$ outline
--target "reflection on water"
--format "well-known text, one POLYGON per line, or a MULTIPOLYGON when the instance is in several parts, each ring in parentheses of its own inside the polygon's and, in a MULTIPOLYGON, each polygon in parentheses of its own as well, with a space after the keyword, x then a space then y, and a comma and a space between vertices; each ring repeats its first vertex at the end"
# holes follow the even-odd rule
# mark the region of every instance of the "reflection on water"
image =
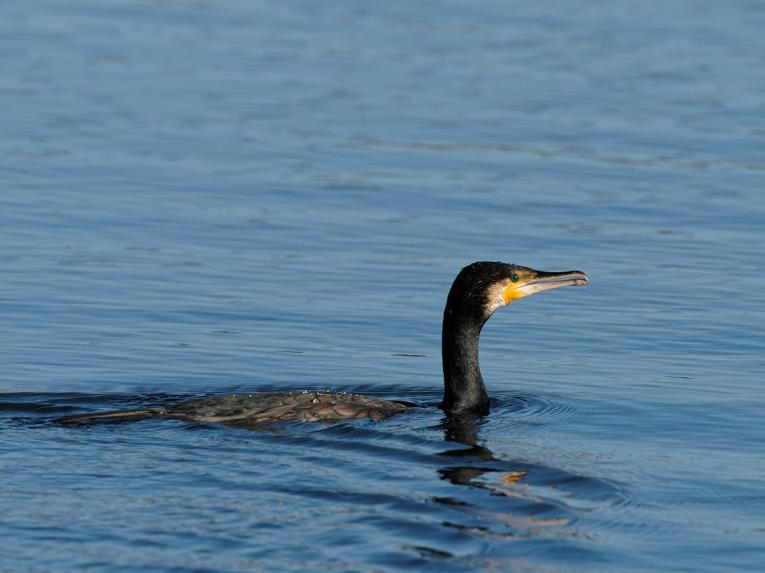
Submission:
POLYGON ((450 418, 443 422, 445 440, 457 442, 469 447, 442 451, 439 455, 450 459, 456 464, 438 470, 439 476, 454 485, 474 488, 491 497, 473 496, 473 502, 457 501, 453 498, 437 499, 437 503, 460 506, 463 512, 493 522, 494 526, 461 524, 450 522, 445 526, 493 539, 514 540, 536 536, 569 536, 587 539, 592 537, 586 530, 568 527, 577 521, 577 511, 592 510, 604 503, 619 504, 623 492, 606 481, 571 474, 558 469, 498 459, 479 437, 479 429, 484 420, 480 419, 450 418), (596 492, 597 499, 586 499, 591 492, 596 492))
MULTIPOLYGON (((482 558, 484 543, 517 542, 524 539, 577 540, 578 550, 598 554, 587 524, 578 523, 578 518, 620 502, 622 492, 606 481, 494 455, 482 433, 490 431, 491 419, 514 415, 501 406, 488 417, 446 417, 436 408, 422 407, 380 422, 370 420, 333 424, 282 424, 236 430, 219 424, 190 424, 166 419, 62 428, 53 422, 63 413, 86 408, 144 407, 150 404, 178 402, 182 397, 165 395, 119 396, 40 394, 17 394, 0 405, 6 415, 2 431, 11 437, 33 432, 44 441, 48 458, 61 467, 64 492, 85 504, 92 494, 79 488, 80 479, 96 470, 91 461, 72 459, 74 453, 86 451, 94 441, 108 447, 109 456, 98 462, 100 475, 119 475, 137 462, 130 479, 151 481, 157 489, 149 495, 163 497, 165 489, 180 488, 182 503, 203 504, 196 508, 207 516, 226 499, 240 491, 256 492, 291 510, 267 524, 274 516, 270 510, 265 518, 256 498, 225 514, 239 521, 251 510, 258 526, 242 539, 257 540, 262 529, 299 530, 306 539, 338 546, 348 540, 343 533, 328 535, 326 528, 365 524, 365 538, 374 537, 382 548, 375 558, 391 566, 401 565, 401 553, 414 554, 420 566, 448 558, 454 567, 508 566, 521 556, 533 556, 535 552, 493 545, 492 558, 482 558), (148 464, 135 457, 135 447, 159 453, 157 458, 148 464), (191 484, 183 474, 201 462, 205 468, 191 484), (321 511, 336 516, 328 521, 305 520, 321 511), (210 499, 190 495, 192 485, 213 495, 210 499), (413 544, 407 532, 416 532, 413 544), (173 458, 176 465, 165 466, 173 458)), ((173 514, 155 515, 150 522, 138 518, 136 528, 163 528, 173 514)), ((331 549, 312 547, 321 559, 304 561, 311 568, 332 553, 331 549)), ((41 463, 21 456, 9 456, 10 463, 41 463)), ((363 561, 350 561, 352 569, 364 565, 363 561)), ((147 530, 142 534, 157 538, 147 530)))

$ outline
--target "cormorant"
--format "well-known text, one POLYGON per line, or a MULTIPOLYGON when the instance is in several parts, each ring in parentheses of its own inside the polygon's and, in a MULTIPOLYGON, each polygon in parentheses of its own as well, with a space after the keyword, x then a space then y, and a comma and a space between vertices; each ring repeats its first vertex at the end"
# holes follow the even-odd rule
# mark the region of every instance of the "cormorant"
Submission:
MULTIPOLYGON (((475 262, 461 270, 452 284, 444 311, 442 331, 442 358, 444 378, 444 397, 439 407, 449 415, 480 415, 489 412, 489 400, 479 367, 478 345, 481 329, 496 309, 528 295, 564 286, 588 284, 588 276, 581 271, 545 272, 503 262, 475 262)), ((295 391, 291 392, 269 392, 241 395, 204 397, 187 401, 171 406, 86 414, 60 418, 58 422, 68 425, 135 420, 154 416, 198 422, 217 422, 232 425, 253 427, 263 424, 286 421, 338 421, 356 418, 383 419, 406 410, 410 404, 339 392, 295 391)))

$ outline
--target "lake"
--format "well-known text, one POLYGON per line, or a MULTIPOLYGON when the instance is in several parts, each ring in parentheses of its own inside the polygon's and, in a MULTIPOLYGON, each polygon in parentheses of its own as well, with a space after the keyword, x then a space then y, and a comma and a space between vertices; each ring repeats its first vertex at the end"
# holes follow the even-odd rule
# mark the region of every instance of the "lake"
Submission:
POLYGON ((765 558, 765 288, 765 70, 765 5, 758 2, 464 2, 214 2, 203 0, 6 0, 0 7, 0 364, 0 569, 4 572, 499 571, 760 572, 765 558), (492 413, 473 421, 449 421, 436 406, 442 395, 440 336, 445 296, 458 269, 476 260, 500 260, 546 270, 582 269, 591 277, 589 286, 541 294, 499 310, 482 331, 481 366, 492 400, 492 413), (285 389, 332 389, 414 402, 422 406, 387 420, 283 425, 258 431, 161 419, 73 428, 54 423, 62 415, 178 402, 198 396, 285 389))

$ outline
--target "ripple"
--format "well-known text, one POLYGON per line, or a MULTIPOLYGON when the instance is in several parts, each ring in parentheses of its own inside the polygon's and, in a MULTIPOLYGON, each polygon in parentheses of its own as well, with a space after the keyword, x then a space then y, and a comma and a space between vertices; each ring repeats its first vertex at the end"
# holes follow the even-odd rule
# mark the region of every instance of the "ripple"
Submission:
MULTIPOLYGON (((577 551, 598 551, 603 528, 614 528, 647 539, 657 531, 676 532, 679 523, 665 517, 673 507, 657 508, 624 484, 545 463, 499 456, 491 447, 491 437, 521 423, 547 424, 559 428, 567 418, 575 418, 590 408, 588 402, 551 394, 502 394, 495 398, 491 415, 468 421, 447 419, 434 407, 422 407, 384 421, 364 420, 332 424, 283 424, 262 433, 210 424, 188 424, 172 421, 120 425, 109 428, 91 427, 87 433, 54 428, 79 448, 93 442, 110 444, 109 448, 167 449, 162 455, 154 454, 142 480, 171 479, 185 483, 184 471, 192 470, 197 484, 231 494, 253 491, 299 513, 303 507, 333 509, 323 517, 337 527, 339 516, 369 530, 366 535, 418 536, 418 543, 401 543, 398 548, 428 561, 461 561, 475 549, 474 543, 513 544, 535 540, 570 540, 582 545, 577 551), (456 532, 471 551, 453 551, 456 532), (635 520, 636 512, 654 515, 651 521, 635 520), (205 457, 216 461, 212 466, 198 465, 205 457)), ((130 408, 177 402, 190 396, 161 393, 100 395, 70 393, 52 394, 20 393, 4 396, 0 413, 24 432, 51 432, 50 419, 73 410, 130 408)), ((303 534, 321 539, 321 529, 297 520, 279 521, 281 528, 300 528, 303 534)), ((110 469, 81 472, 82 479, 109 479, 110 469)), ((677 495, 704 498, 715 492, 701 486, 677 495)), ((405 394, 406 388, 378 388, 378 393, 405 394)))
POLYGON ((592 403, 584 399, 554 394, 500 394, 492 399, 492 422, 501 428, 505 427, 509 428, 527 425, 553 425, 557 430, 561 430, 570 425, 578 425, 583 417, 591 415, 596 411, 592 403))

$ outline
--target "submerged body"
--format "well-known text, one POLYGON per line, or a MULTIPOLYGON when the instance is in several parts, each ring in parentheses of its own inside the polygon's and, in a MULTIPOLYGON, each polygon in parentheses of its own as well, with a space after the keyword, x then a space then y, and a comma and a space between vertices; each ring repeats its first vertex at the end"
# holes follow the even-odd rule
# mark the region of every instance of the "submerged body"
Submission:
MULTIPOLYGON (((479 367, 478 348, 481 329, 496 309, 528 295, 560 287, 587 284, 588 278, 582 271, 546 272, 500 262, 476 262, 462 269, 455 279, 448 295, 444 313, 442 335, 442 353, 444 380, 444 398, 439 407, 449 414, 485 415, 489 409, 489 400, 479 367)), ((362 418, 383 419, 406 410, 410 406, 404 403, 339 392, 272 392, 242 395, 205 397, 188 401, 172 406, 87 414, 62 418, 58 422, 68 425, 88 424, 96 422, 127 421, 156 416, 195 422, 213 422, 252 427, 270 423, 296 421, 309 422, 327 422, 362 418)))
POLYGON ((339 392, 294 391, 290 392, 267 392, 250 394, 202 397, 166 407, 151 407, 142 409, 96 413, 62 418, 58 422, 68 425, 88 424, 96 422, 112 422, 131 421, 156 416, 193 422, 218 423, 237 426, 254 426, 271 423, 298 421, 303 422, 327 422, 349 419, 370 418, 379 420, 404 411, 408 407, 401 403, 339 392))

